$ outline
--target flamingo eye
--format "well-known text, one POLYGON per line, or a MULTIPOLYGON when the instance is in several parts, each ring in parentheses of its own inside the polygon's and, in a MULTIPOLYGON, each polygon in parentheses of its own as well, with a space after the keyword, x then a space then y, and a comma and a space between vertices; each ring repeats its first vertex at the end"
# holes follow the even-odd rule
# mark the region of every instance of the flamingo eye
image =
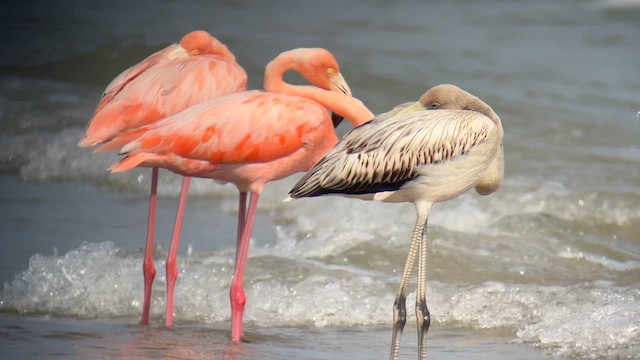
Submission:
POLYGON ((436 102, 432 103, 429 106, 430 109, 438 109, 440 106, 440 104, 436 102))
POLYGON ((335 73, 335 69, 332 67, 328 67, 330 68, 326 68, 328 69, 326 70, 329 75, 333 75, 335 73))

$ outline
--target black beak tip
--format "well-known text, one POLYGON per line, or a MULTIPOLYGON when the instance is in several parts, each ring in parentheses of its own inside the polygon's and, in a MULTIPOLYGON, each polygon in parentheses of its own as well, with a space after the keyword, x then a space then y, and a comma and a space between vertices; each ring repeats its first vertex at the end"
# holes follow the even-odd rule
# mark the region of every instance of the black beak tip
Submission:
POLYGON ((339 115, 334 112, 332 112, 331 117, 334 129, 338 127, 344 118, 343 116, 339 115))

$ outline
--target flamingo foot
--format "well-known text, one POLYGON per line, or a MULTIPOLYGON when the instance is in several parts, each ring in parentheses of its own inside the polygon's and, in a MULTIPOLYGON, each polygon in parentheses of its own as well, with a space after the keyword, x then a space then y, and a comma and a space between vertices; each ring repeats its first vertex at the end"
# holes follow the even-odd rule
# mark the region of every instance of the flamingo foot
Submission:
POLYGON ((155 267, 153 263, 153 260, 145 258, 143 265, 144 285, 143 315, 140 323, 143 325, 148 325, 150 316, 150 307, 152 286, 156 273, 155 267))
POLYGON ((234 284, 231 289, 230 294, 231 305, 232 313, 232 333, 231 340, 235 342, 240 342, 243 331, 243 315, 246 302, 246 296, 241 286, 237 286, 234 284))
POLYGON ((165 326, 170 328, 173 324, 174 294, 175 285, 178 275, 178 269, 175 260, 168 259, 166 265, 167 288, 166 299, 165 326))
POLYGON ((426 335, 430 325, 430 314, 426 304, 426 299, 420 299, 416 304, 416 312, 418 335, 418 351, 419 359, 426 359, 426 335))

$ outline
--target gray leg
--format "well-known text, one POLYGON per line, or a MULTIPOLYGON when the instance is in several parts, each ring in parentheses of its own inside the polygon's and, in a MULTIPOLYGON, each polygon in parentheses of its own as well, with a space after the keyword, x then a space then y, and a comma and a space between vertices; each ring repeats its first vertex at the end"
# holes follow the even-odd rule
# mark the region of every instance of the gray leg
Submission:
POLYGON ((417 218, 408 255, 399 287, 394 304, 393 317, 393 329, 390 356, 390 360, 398 360, 400 341, 403 329, 406 322, 406 302, 407 286, 414 267, 415 258, 421 244, 423 236, 424 228, 431 204, 416 204, 417 218))
POLYGON ((419 220, 422 213, 423 229, 420 235, 420 243, 418 255, 418 273, 416 299, 416 313, 418 336, 418 358, 421 360, 426 360, 426 334, 430 325, 430 316, 426 302, 426 268, 427 248, 426 239, 427 219, 430 208, 431 207, 419 208, 417 203, 416 206, 419 220))
POLYGON ((393 313, 393 327, 391 348, 390 357, 391 360, 397 360, 399 351, 400 341, 403 329, 406 322, 406 304, 407 284, 408 286, 410 276, 413 270, 417 251, 418 251, 419 241, 416 241, 415 230, 414 232, 414 236, 411 243, 409 253, 404 268, 398 291, 394 302, 393 313))

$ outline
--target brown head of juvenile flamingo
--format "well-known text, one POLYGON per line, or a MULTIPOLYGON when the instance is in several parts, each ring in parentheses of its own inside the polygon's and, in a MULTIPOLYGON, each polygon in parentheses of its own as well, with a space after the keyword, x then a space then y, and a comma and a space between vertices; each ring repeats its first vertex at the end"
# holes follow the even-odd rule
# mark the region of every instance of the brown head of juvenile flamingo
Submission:
MULTIPOLYGON (((233 93, 246 90, 247 75, 227 47, 205 31, 194 31, 185 35, 178 44, 173 44, 153 54, 120 74, 106 88, 83 137, 78 146, 89 147, 110 141, 122 133, 160 120, 201 102, 233 93)), ((156 271, 153 262, 153 249, 158 169, 153 167, 151 181, 151 188, 147 234, 143 267, 144 281, 144 295, 142 324, 148 324, 149 318, 151 288, 156 271)), ((101 147, 95 151, 108 151, 109 147, 101 147)))
POLYGON ((418 102, 400 106, 349 132, 330 152, 302 177, 289 193, 290 198, 312 197, 326 195, 338 195, 385 202, 410 202, 415 205, 417 217, 409 252, 394 305, 394 322, 390 358, 394 360, 398 357, 400 338, 406 319, 405 303, 409 278, 413 270, 416 253, 418 258, 418 278, 416 308, 419 340, 418 347, 420 359, 426 359, 425 336, 430 323, 430 316, 426 303, 426 222, 433 204, 454 198, 473 188, 482 195, 490 194, 500 188, 504 171, 503 148, 503 131, 500 119, 489 106, 476 97, 455 86, 446 84, 434 87, 423 94, 418 102))
MULTIPOLYGON (((213 179, 234 184, 239 191, 238 229, 235 272, 230 292, 232 315, 232 341, 239 341, 242 334, 242 319, 246 298, 243 288, 243 279, 250 239, 259 197, 266 183, 309 169, 333 146, 338 142, 331 119, 326 108, 348 119, 353 125, 357 126, 372 118, 373 114, 358 100, 350 96, 351 92, 341 73, 337 62, 332 54, 324 49, 305 49, 283 52, 267 65, 264 80, 265 91, 247 91, 219 98, 197 105, 164 120, 121 135, 113 140, 113 144, 125 144, 121 150, 126 157, 110 169, 115 172, 125 171, 137 166, 163 167, 179 174, 213 179), (290 70, 298 72, 314 85, 292 85, 284 82, 283 75, 290 70), (251 194, 248 207, 246 203, 247 192, 251 194)), ((184 207, 179 207, 167 263, 167 300, 166 321, 169 326, 172 321, 173 289, 177 275, 176 258, 184 207)), ((183 204, 188 188, 188 177, 184 179, 180 204, 183 204)))

